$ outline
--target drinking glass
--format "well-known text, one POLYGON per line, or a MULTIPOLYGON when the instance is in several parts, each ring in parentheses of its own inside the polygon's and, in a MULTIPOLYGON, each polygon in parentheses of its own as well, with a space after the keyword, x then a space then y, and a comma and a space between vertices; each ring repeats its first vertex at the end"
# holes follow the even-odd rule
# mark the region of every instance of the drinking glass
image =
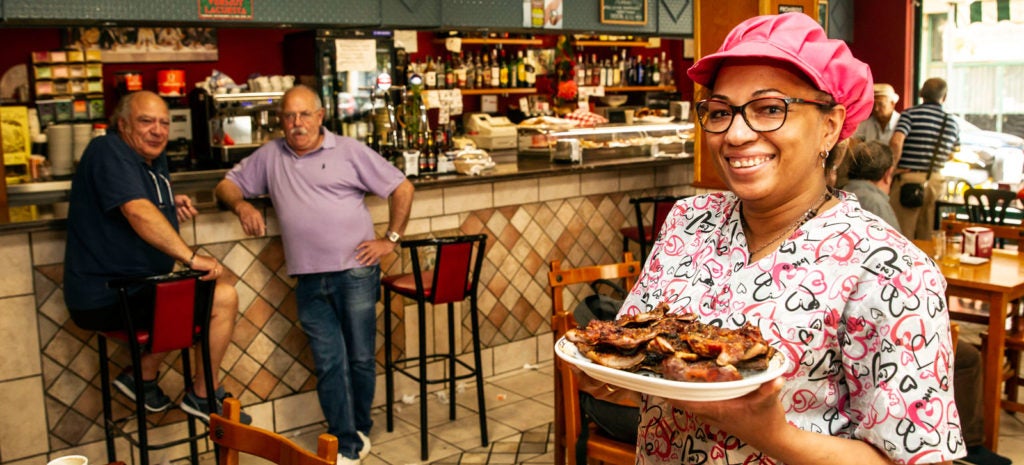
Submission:
POLYGON ((959 260, 962 250, 962 244, 963 236, 960 234, 952 234, 946 236, 946 248, 943 263, 948 266, 959 266, 959 260))
POLYGON ((945 254, 946 244, 946 236, 944 230, 935 230, 931 235, 933 252, 932 257, 936 263, 941 263, 945 254))

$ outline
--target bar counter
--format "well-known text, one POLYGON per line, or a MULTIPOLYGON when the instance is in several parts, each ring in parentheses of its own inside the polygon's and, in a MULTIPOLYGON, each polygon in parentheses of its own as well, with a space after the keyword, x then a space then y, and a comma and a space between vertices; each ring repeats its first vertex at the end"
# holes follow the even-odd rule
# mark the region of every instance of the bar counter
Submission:
MULTIPOLYGON (((692 158, 630 158, 571 165, 551 164, 546 160, 497 157, 497 166, 480 176, 447 175, 412 179, 417 187, 406 238, 484 233, 489 236, 478 295, 484 376, 510 372, 551 359, 553 342, 550 328, 551 308, 547 277, 550 262, 556 259, 573 268, 622 260, 621 228, 635 225, 631 196, 694 194, 692 158)), ((48 457, 81 453, 95 463, 105 463, 95 335, 77 328, 68 317, 62 290, 65 220, 51 219, 0 226, 0 309, 0 411, 10 413, 0 417, 0 465, 45 463, 48 457)), ((224 170, 173 174, 176 192, 195 194, 202 214, 180 226, 181 237, 202 253, 216 257, 225 267, 224 278, 238 290, 240 315, 222 367, 223 385, 240 400, 256 425, 283 434, 323 422, 316 398, 316 381, 307 340, 297 320, 293 279, 288 273, 277 217, 270 202, 257 202, 267 221, 266 237, 246 237, 234 213, 215 207, 211 189, 224 176, 224 170)), ((384 349, 403 357, 417 354, 419 324, 427 326, 427 350, 440 353, 447 349, 447 312, 429 312, 426 321, 418 321, 415 304, 399 299, 391 303, 394 327, 384 329, 382 312, 377 317, 378 394, 383 392, 384 349), (383 331, 391 331, 393 347, 383 348, 383 331)), ((68 181, 9 187, 10 200, 20 203, 66 201, 68 181)), ((150 416, 156 434, 177 435, 185 429, 182 412, 175 409, 150 416)), ((160 385, 173 399, 182 396, 180 364, 170 359, 160 370, 160 385)), ((384 233, 388 219, 387 201, 371 195, 365 199, 378 237, 384 233)), ((380 262, 384 276, 409 271, 409 257, 394 252, 380 262)), ((471 339, 466 324, 456 324, 456 353, 465 354, 471 339)), ((412 381, 398 376, 395 392, 399 399, 418 390, 412 381)), ((168 461, 187 456, 187 446, 167 452, 168 461)), ((128 457, 128 443, 118 440, 119 455, 128 457)), ((455 319, 467 321, 463 304, 457 306, 455 319)), ((114 361, 124 364, 123 350, 116 352, 114 361)), ((568 296, 566 306, 575 306, 579 297, 568 296)), ((116 403, 128 402, 124 396, 114 395, 116 403)), ((385 396, 378 395, 374 405, 381 406, 385 396)))
MULTIPOLYGON (((595 172, 617 171, 624 168, 657 167, 681 164, 693 164, 692 155, 657 157, 636 157, 591 161, 581 164, 557 163, 541 157, 517 157, 515 151, 497 151, 491 154, 497 165, 477 176, 462 175, 453 173, 410 177, 417 191, 467 185, 595 172)), ((229 169, 174 172, 171 177, 175 193, 191 195, 202 213, 217 209, 212 193, 213 189, 229 169)), ((50 205, 62 202, 67 202, 71 184, 69 179, 8 185, 7 191, 9 206, 40 205, 50 205)), ((0 234, 37 231, 52 229, 64 229, 66 221, 62 218, 47 218, 33 221, 15 222, 0 225, 0 234)))

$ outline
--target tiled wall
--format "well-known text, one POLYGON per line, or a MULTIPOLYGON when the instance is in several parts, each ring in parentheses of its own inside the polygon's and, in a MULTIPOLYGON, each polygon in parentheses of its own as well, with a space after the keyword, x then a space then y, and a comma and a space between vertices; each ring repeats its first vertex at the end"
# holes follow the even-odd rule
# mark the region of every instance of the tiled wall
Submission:
MULTIPOLYGON (((479 297, 485 375, 504 372, 551 359, 550 297, 547 293, 548 262, 559 258, 572 267, 612 262, 622 258, 620 228, 633 223, 629 196, 658 193, 691 194, 692 164, 681 164, 668 167, 592 173, 441 188, 417 191, 406 236, 487 233, 489 238, 479 297)), ((95 336, 77 329, 68 318, 61 289, 64 232, 51 231, 0 236, 0 306, 0 413, 0 464, 38 464, 60 455, 79 453, 105 464, 95 336)), ((297 324, 293 280, 289 277, 273 212, 268 212, 268 238, 246 238, 231 212, 209 212, 181 228, 184 239, 224 262, 239 294, 242 315, 223 365, 224 386, 242 401, 258 426, 282 432, 323 420, 316 399, 312 361, 305 338, 297 324)), ((414 304, 395 300, 394 355, 415 356, 417 319, 414 304)), ((180 410, 148 415, 156 438, 181 434, 184 422, 180 410)), ((176 401, 183 394, 179 360, 171 357, 161 371, 160 385, 176 401)), ((460 354, 469 351, 468 320, 461 306, 456 309, 463 329, 455 336, 460 354)), ((387 209, 383 199, 367 199, 380 233, 386 227, 387 209)), ((407 258, 395 254, 381 264, 385 274, 408 269, 407 258)), ((429 335, 445 332, 444 311, 428 317, 429 335)), ((408 380, 397 376, 396 394, 411 393, 417 388, 408 380)), ((378 317, 377 358, 383 364, 383 319, 378 317)), ((115 344, 110 357, 120 366, 126 365, 127 354, 115 344)), ((430 350, 446 350, 447 338, 427 341, 430 350)), ((186 446, 163 453, 166 458, 187 456, 186 446)), ((127 442, 118 442, 119 459, 129 458, 127 442)), ((383 375, 379 375, 377 403, 383 402, 383 375)), ((116 408, 127 409, 127 399, 115 394, 116 408)))

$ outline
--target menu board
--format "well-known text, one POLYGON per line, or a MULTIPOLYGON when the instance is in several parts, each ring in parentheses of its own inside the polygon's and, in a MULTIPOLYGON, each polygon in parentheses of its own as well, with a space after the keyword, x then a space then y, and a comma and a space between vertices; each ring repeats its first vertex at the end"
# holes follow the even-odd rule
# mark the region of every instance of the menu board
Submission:
POLYGON ((646 25, 647 21, 647 0, 601 0, 600 7, 600 23, 609 24, 646 25))

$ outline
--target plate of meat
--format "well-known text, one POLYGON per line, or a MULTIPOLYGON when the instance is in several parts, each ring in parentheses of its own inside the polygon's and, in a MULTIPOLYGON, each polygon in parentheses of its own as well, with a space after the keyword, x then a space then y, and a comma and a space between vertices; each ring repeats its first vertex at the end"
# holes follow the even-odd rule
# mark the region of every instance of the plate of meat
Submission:
POLYGON ((613 322, 594 320, 585 328, 571 330, 556 342, 555 351, 559 358, 575 366, 595 379, 625 388, 665 398, 693 401, 716 401, 740 397, 754 390, 762 384, 784 374, 788 369, 789 363, 783 354, 770 347, 755 327, 749 324, 737 329, 725 329, 697 322, 695 315, 682 315, 667 313, 667 306, 660 306, 653 311, 613 322))

